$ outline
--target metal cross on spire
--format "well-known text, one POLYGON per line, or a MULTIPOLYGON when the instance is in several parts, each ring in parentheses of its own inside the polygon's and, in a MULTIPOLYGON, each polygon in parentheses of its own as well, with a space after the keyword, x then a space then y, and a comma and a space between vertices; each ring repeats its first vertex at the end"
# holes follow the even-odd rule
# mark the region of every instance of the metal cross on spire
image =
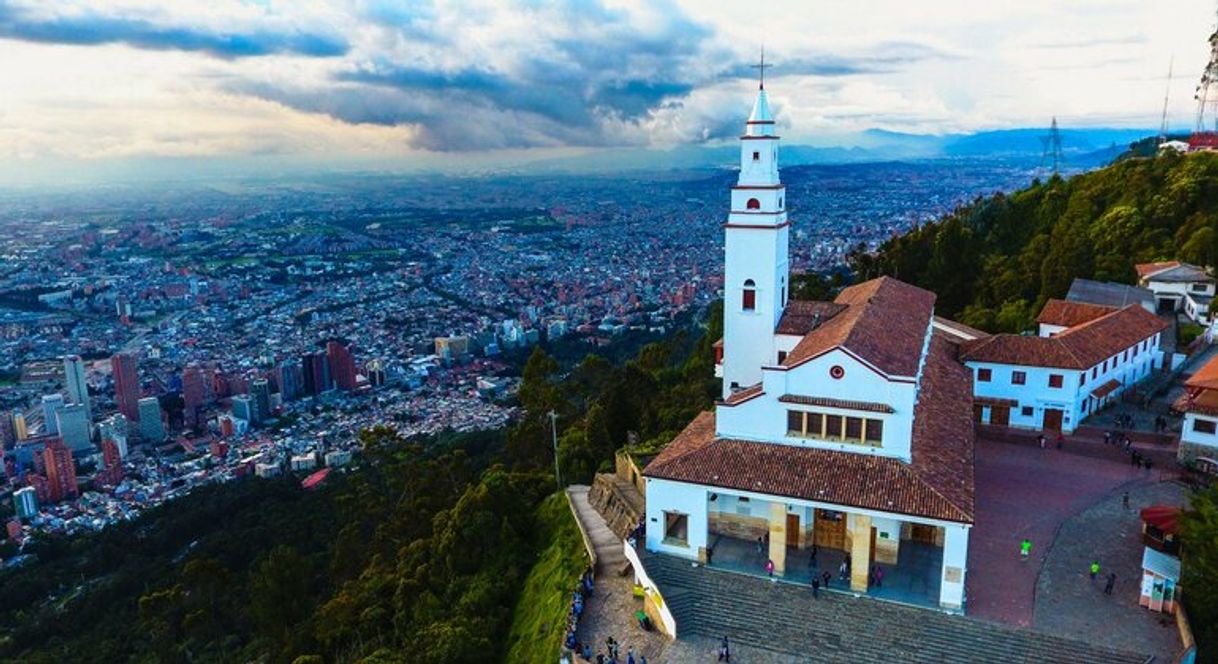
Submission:
POLYGON ((759 69, 759 89, 764 89, 764 72, 766 68, 774 66, 771 64, 766 64, 764 57, 764 46, 762 44, 760 61, 758 64, 750 65, 750 67, 759 69))

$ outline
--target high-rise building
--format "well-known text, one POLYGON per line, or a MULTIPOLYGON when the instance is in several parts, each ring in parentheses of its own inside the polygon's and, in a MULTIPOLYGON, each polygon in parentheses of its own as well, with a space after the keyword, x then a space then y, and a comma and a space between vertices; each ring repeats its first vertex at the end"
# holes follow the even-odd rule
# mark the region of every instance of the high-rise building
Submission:
POLYGON ((85 365, 81 357, 77 355, 70 355, 63 358, 68 396, 70 401, 83 406, 88 421, 92 422, 91 404, 87 386, 85 365))
POLYGON ((68 404, 56 410, 58 434, 66 446, 73 451, 85 450, 93 446, 90 440, 91 426, 86 414, 84 406, 80 404, 68 404))
POLYGON ((15 410, 11 413, 14 435, 16 441, 22 441, 28 438, 28 430, 25 419, 24 413, 19 410, 15 410))
POLYGON ((356 387, 356 367, 352 345, 333 340, 327 343, 326 353, 335 385, 340 389, 346 391, 353 391, 356 387))
POLYGON ((254 409, 254 423, 261 423, 269 420, 271 413, 271 394, 268 380, 264 378, 259 378, 254 380, 250 384, 250 391, 249 396, 253 403, 254 409))
POLYGON ((333 386, 328 358, 324 352, 306 353, 301 357, 304 388, 304 392, 309 395, 314 396, 330 390, 333 386))
POLYGON ((115 399, 119 411, 131 422, 138 422, 139 417, 138 406, 141 390, 136 357, 129 353, 121 352, 113 355, 111 361, 115 390, 115 399))
POLYGON ((61 439, 56 437, 48 440, 43 451, 43 456, 47 482, 48 497, 51 502, 56 502, 78 496, 77 481, 74 463, 71 452, 61 439))
POLYGON ((282 361, 276 371, 277 383, 281 397, 281 401, 285 403, 299 398, 301 394, 303 379, 301 362, 295 358, 289 358, 282 361))
POLYGON ((42 396, 42 404, 44 423, 44 434, 49 435, 59 435, 57 411, 65 406, 65 398, 60 394, 56 393, 42 396))
POLYGON ((380 387, 385 384, 386 374, 383 360, 378 358, 369 361, 365 366, 365 372, 370 385, 374 387, 380 387))
MULTIPOLYGON (((117 444, 121 458, 125 459, 128 452, 128 444, 129 426, 125 417, 117 413, 111 417, 103 421, 99 426, 99 440, 111 440, 117 444)), ((140 427, 144 426, 146 420, 141 419, 140 427)))
POLYGON ((13 420, 10 412, 4 412, 0 414, 0 446, 5 450, 11 449, 17 440, 13 420))
POLYGON ((27 486, 16 490, 13 494, 13 499, 16 515, 19 519, 29 519, 37 515, 38 511, 38 504, 36 491, 35 487, 27 486))
POLYGON ((182 391, 184 407, 184 426, 190 429, 195 430, 199 428, 201 411, 207 400, 207 385, 203 370, 198 364, 191 364, 184 369, 182 375, 182 391))
POLYGON ((140 416, 139 425, 139 431, 140 437, 143 441, 158 444, 165 440, 165 429, 159 400, 155 397, 147 397, 139 399, 138 408, 140 416))
POLYGON ((103 468, 98 472, 97 481, 106 486, 114 486, 120 484, 123 477, 122 454, 116 441, 107 438, 102 440, 103 468))
POLYGON ((249 395, 238 395, 231 398, 233 417, 243 420, 252 425, 257 423, 254 403, 249 395))

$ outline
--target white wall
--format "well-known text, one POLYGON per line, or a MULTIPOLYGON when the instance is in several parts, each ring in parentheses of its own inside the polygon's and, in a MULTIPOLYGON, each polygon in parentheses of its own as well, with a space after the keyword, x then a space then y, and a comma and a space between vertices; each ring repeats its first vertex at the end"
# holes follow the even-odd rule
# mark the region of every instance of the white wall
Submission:
POLYGON ((1194 429, 1195 422, 1199 420, 1218 423, 1218 417, 1213 417, 1189 412, 1185 414, 1183 421, 1181 433, 1181 441, 1192 444, 1209 446, 1218 449, 1218 433, 1210 434, 1199 432, 1194 429))
POLYGON ((789 227, 777 228, 727 228, 725 235, 725 279, 723 389, 724 397, 730 395, 732 382, 743 388, 761 381, 761 366, 776 362, 774 332, 785 303, 782 292, 785 280, 789 289, 788 247, 789 227), (756 284, 756 307, 752 312, 741 309, 745 282, 750 279, 756 284))
POLYGON ((660 552, 696 560, 701 549, 707 546, 707 487, 654 478, 648 478, 646 484, 646 547, 649 551, 660 552), (686 546, 664 542, 665 511, 681 512, 688 515, 688 538, 686 546))

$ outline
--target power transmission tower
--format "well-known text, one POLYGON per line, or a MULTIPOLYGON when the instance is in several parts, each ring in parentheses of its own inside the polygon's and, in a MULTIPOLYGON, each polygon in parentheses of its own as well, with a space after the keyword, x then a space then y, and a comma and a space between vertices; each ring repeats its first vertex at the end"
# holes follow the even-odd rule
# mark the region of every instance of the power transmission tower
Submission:
POLYGON ((1042 149, 1042 156, 1040 166, 1043 170, 1047 161, 1051 160, 1052 174, 1058 174, 1060 167, 1064 161, 1063 157, 1061 136, 1055 116, 1052 121, 1049 133, 1045 136, 1041 137, 1042 149))
POLYGON ((1195 131, 1200 132, 1206 132, 1206 106, 1213 107, 1212 113, 1216 131, 1218 128, 1218 89, 1215 89, 1215 85, 1218 81, 1218 24, 1214 33, 1209 37, 1210 51, 1210 57, 1206 67, 1196 88, 1195 99, 1198 105, 1195 131))
POLYGON ((1173 76, 1174 54, 1169 62, 1169 69, 1165 91, 1161 121, 1157 143, 1161 145, 1167 140, 1168 124, 1168 114, 1169 98, 1173 76))

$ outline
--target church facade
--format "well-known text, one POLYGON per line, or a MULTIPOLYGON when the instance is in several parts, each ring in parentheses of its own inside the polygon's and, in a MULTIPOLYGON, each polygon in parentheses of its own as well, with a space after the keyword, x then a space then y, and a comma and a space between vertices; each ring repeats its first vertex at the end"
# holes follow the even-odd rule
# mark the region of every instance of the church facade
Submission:
POLYGON ((929 605, 963 611, 968 540, 974 514, 972 395, 970 373, 956 358, 961 339, 935 324, 935 294, 887 277, 848 286, 831 302, 790 300, 789 229, 784 188, 777 169, 779 140, 766 92, 761 86, 741 140, 740 176, 732 190, 725 232, 724 332, 716 374, 723 378, 723 394, 712 411, 703 412, 646 466, 646 546, 649 551, 717 565, 732 551, 755 550, 778 576, 807 578, 812 550, 820 551, 820 561, 843 559, 851 591, 881 595, 874 574, 879 567, 892 577, 917 564, 929 605))

